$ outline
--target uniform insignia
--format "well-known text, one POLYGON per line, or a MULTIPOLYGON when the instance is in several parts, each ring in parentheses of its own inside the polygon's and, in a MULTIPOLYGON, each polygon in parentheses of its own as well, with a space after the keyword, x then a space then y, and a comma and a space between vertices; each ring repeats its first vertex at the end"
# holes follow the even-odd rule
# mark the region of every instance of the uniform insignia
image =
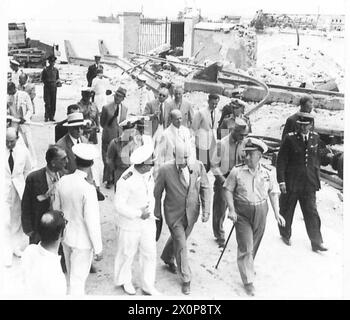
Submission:
POLYGON ((295 132, 292 132, 288 133, 289 136, 291 136, 295 135, 295 132))
POLYGON ((261 164, 261 166, 269 171, 273 170, 272 169, 272 168, 264 164, 261 164))
POLYGON ((131 171, 122 178, 125 180, 126 180, 133 175, 133 171, 132 173, 131 171))
POLYGON ((240 167, 246 165, 244 163, 240 163, 242 164, 235 165, 235 167, 240 167))

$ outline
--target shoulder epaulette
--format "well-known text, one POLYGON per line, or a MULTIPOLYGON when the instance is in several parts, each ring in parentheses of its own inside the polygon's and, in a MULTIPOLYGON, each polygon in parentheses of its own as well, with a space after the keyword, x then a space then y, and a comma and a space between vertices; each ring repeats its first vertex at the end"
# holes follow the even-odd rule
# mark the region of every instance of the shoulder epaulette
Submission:
POLYGON ((263 167, 269 171, 273 170, 272 169, 272 168, 265 164, 261 164, 262 166, 263 167))
POLYGON ((241 167, 245 165, 245 163, 241 163, 237 165, 234 166, 237 167, 241 167))
POLYGON ((126 180, 133 175, 133 171, 132 173, 131 171, 122 178, 125 180, 126 180))

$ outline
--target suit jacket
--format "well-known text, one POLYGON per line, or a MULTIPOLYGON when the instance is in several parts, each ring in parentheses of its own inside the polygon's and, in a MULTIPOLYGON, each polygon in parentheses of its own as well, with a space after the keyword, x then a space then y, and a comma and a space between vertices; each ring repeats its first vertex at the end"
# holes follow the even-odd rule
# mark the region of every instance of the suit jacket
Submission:
POLYGON ((217 132, 219 116, 217 108, 213 111, 214 119, 214 124, 212 124, 211 113, 208 106, 200 109, 195 113, 193 122, 192 126, 195 134, 195 139, 196 147, 203 150, 209 150, 215 147, 217 139, 217 132))
POLYGON ((110 103, 105 106, 103 106, 100 119, 100 125, 101 125, 103 129, 102 136, 102 142, 106 144, 107 144, 107 148, 109 143, 111 140, 120 136, 122 132, 122 128, 119 125, 119 123, 126 119, 127 113, 127 109, 121 102, 119 112, 120 118, 118 123, 117 118, 114 119, 111 125, 109 125, 109 122, 113 116, 116 108, 116 106, 114 102, 110 103))
POLYGON ((284 182, 286 183, 287 191, 298 192, 306 190, 315 191, 320 189, 320 154, 319 150, 320 146, 320 139, 317 133, 310 132, 308 142, 306 147, 301 135, 294 132, 286 135, 281 145, 277 159, 277 180, 279 183, 284 182))
MULTIPOLYGON (((155 115, 155 114, 160 112, 160 103, 158 99, 156 99, 152 101, 147 103, 144 110, 144 115, 155 115)), ((145 128, 145 133, 154 135, 158 128, 160 120, 159 115, 158 116, 154 116, 152 120, 147 123, 148 127, 145 128)), ((163 113, 164 121, 164 128, 166 128, 169 122, 169 117, 171 109, 170 110, 171 107, 167 101, 163 102, 164 106, 164 115, 163 113)))
POLYGON ((299 112, 298 112, 287 118, 283 131, 282 136, 282 140, 288 133, 292 133, 296 131, 296 121, 298 120, 299 116, 299 112))
POLYGON ((13 150, 14 165, 12 173, 11 173, 8 161, 9 154, 7 150, 5 150, 4 162, 5 164, 5 195, 4 199, 7 199, 12 186, 13 185, 17 192, 21 200, 24 191, 25 185, 25 180, 27 176, 32 169, 32 167, 30 159, 30 155, 28 149, 24 145, 17 142, 16 146, 13 150))
POLYGON ((158 160, 162 165, 166 162, 174 159, 174 152, 176 143, 180 143, 184 145, 188 153, 189 157, 191 157, 191 138, 189 129, 181 125, 178 130, 171 124, 163 133, 159 145, 158 160))
MULTIPOLYGON (((41 169, 31 172, 27 177, 21 205, 22 213, 21 217, 22 221, 22 225, 23 231, 27 234, 34 231, 35 234, 37 233, 40 220, 43 214, 49 211, 50 207, 50 199, 49 197, 44 200, 40 201, 37 198, 38 195, 44 195, 48 191, 48 187, 46 175, 46 167, 41 168, 41 169)), ((66 172, 60 172, 59 175, 62 176, 66 172)), ((38 235, 34 236, 38 238, 38 235)))
POLYGON ((58 122, 55 127, 55 142, 58 143, 56 142, 62 138, 62 137, 68 133, 68 127, 62 125, 67 122, 67 119, 64 120, 59 122, 58 122))
MULTIPOLYGON (((176 104, 175 100, 173 100, 169 103, 169 107, 170 111, 169 112, 174 109, 178 109, 181 111, 182 117, 181 125, 187 127, 187 128, 191 128, 194 117, 194 111, 192 106, 188 101, 184 100, 181 101, 183 102, 179 105, 176 104)), ((170 117, 169 117, 167 125, 168 127, 170 124, 170 117)))
MULTIPOLYGON (((91 87, 92 84, 92 80, 97 76, 97 72, 98 68, 95 64, 88 66, 88 71, 86 76, 88 83, 88 87, 91 87)), ((103 67, 100 63, 99 68, 103 70, 103 67)))
POLYGON ((164 201, 164 216, 167 224, 170 228, 185 215, 187 216, 188 226, 190 227, 194 225, 198 218, 200 209, 200 202, 202 206, 202 212, 209 213, 210 211, 210 188, 208 178, 204 166, 201 162, 196 160, 191 164, 187 165, 190 171, 190 182, 188 188, 181 182, 175 161, 170 161, 166 163, 159 168, 159 172, 156 178, 154 191, 155 203, 155 211, 154 215, 157 217, 161 217, 161 202, 163 190, 165 189, 166 193, 164 201))
MULTIPOLYGON (((77 166, 76 168, 75 156, 72 150, 73 145, 74 145, 68 133, 62 137, 57 143, 60 147, 64 148, 67 154, 68 162, 66 168, 68 172, 68 173, 72 173, 76 170, 77 166)), ((88 143, 88 140, 83 136, 81 136, 81 141, 84 143, 88 143)))

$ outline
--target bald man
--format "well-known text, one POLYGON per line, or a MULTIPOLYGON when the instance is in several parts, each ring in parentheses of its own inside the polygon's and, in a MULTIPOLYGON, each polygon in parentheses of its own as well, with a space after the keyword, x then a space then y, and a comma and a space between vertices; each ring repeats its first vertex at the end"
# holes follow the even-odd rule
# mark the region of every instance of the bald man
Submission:
POLYGON ((28 238, 23 231, 21 221, 21 202, 24 190, 26 177, 32 168, 28 149, 22 144, 17 144, 18 138, 18 132, 15 128, 11 127, 6 130, 6 145, 5 156, 7 160, 5 163, 5 192, 4 197, 5 201, 4 210, 4 217, 2 222, 5 222, 5 228, 6 232, 5 239, 5 263, 9 268, 12 264, 12 259, 13 253, 20 258, 23 252, 21 251, 28 242, 28 238))
POLYGON ((182 125, 182 112, 178 109, 173 109, 170 113, 170 123, 169 128, 165 129, 161 137, 158 152, 157 154, 158 158, 158 162, 160 165, 166 162, 174 159, 174 155, 175 147, 177 143, 183 144, 189 157, 191 157, 194 152, 192 152, 191 148, 190 133, 189 129, 182 125))
POLYGON ((194 112, 193 107, 189 102, 183 99, 183 96, 184 90, 182 86, 176 86, 174 90, 174 99, 169 103, 170 109, 171 110, 176 109, 180 111, 182 116, 181 125, 182 125, 188 128, 191 128, 192 122, 194 116, 194 112))

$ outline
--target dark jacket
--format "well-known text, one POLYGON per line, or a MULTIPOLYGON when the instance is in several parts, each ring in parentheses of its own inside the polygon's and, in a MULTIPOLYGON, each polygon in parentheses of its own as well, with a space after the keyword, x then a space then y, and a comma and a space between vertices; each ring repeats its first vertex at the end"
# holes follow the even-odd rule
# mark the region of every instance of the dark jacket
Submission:
POLYGON ((306 147, 301 135, 294 132, 286 135, 281 145, 277 159, 277 177, 278 183, 286 182, 287 192, 316 191, 320 189, 320 139, 317 133, 310 132, 307 147, 306 147))
MULTIPOLYGON (((35 232, 31 237, 35 242, 39 242, 38 227, 41 218, 43 214, 49 211, 50 207, 50 198, 45 199, 41 201, 37 199, 37 196, 43 195, 48 191, 48 187, 46 175, 46 169, 45 167, 38 170, 31 172, 27 177, 21 205, 22 215, 21 213, 22 226, 24 233, 35 232)), ((60 176, 64 175, 65 172, 60 172, 60 176)))
MULTIPOLYGON (((91 87, 92 84, 92 80, 97 76, 97 72, 98 68, 95 64, 88 66, 88 71, 86 76, 88 83, 88 87, 91 87)), ((103 66, 101 65, 99 65, 99 68, 103 70, 103 66)))

